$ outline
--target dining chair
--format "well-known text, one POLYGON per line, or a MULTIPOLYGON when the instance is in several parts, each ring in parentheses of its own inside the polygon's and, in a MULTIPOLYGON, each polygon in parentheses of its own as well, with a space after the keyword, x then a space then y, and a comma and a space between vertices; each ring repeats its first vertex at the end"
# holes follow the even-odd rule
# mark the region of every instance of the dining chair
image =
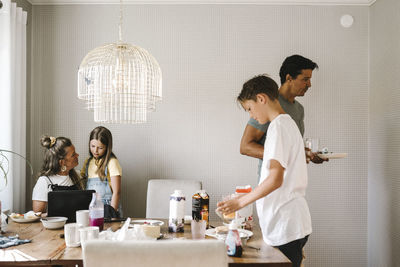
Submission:
POLYGON ((189 266, 194 267, 202 267, 206 266, 221 267, 228 267, 228 259, 224 242, 219 240, 205 240, 166 240, 154 241, 150 240, 124 241, 96 240, 91 240, 86 242, 82 250, 84 267, 101 267, 105 266, 120 267, 132 266, 149 267, 185 267, 189 266))
POLYGON ((200 181, 190 180, 168 179, 152 179, 148 181, 147 195, 146 208, 146 218, 153 218, 168 219, 169 215, 169 198, 172 193, 177 189, 182 190, 186 197, 185 208, 185 215, 192 215, 192 203, 191 198, 195 192, 202 189, 202 184, 200 181))

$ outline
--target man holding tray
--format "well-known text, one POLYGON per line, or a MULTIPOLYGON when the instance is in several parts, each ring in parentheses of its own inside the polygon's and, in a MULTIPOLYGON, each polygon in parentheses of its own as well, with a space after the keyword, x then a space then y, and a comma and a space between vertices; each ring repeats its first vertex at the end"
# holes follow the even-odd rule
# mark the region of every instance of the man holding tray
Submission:
MULTIPOLYGON (((282 64, 279 75, 280 75, 281 85, 279 89, 279 95, 278 99, 280 104, 284 111, 292 117, 299 129, 303 137, 305 129, 304 124, 304 108, 295 98, 300 96, 304 96, 305 94, 311 86, 312 73, 314 69, 318 69, 318 65, 309 59, 299 55, 293 55, 286 58, 282 64)), ((241 140, 240 149, 241 154, 260 159, 258 170, 258 175, 260 175, 260 171, 264 150, 264 144, 267 132, 270 122, 263 124, 258 123, 255 119, 250 118, 244 132, 241 140)), ((306 157, 307 163, 311 161, 314 163, 319 164, 329 159, 322 159, 316 154, 307 149, 306 157)))

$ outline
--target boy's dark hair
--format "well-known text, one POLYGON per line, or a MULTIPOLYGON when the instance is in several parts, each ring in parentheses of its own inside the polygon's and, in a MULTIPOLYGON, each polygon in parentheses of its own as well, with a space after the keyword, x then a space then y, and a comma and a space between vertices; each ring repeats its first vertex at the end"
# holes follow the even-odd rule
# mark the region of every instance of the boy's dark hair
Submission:
POLYGON ((284 84, 286 81, 286 77, 288 73, 293 79, 296 79, 299 74, 301 74, 302 70, 307 69, 315 70, 313 69, 317 68, 318 70, 318 65, 314 62, 302 56, 298 55, 294 55, 287 57, 282 64, 279 74, 280 76, 281 84, 284 84))
POLYGON ((252 100, 256 101, 257 95, 261 93, 265 94, 272 100, 277 99, 279 95, 277 83, 272 79, 266 75, 258 75, 244 83, 242 90, 237 98, 238 102, 242 103, 247 100, 252 100))

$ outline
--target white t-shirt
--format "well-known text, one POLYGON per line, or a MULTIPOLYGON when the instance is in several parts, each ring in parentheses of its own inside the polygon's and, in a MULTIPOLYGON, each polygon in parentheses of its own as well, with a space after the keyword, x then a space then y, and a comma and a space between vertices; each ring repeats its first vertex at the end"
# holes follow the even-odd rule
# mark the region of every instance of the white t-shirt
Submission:
MULTIPOLYGON (((51 185, 50 181, 49 180, 46 176, 41 176, 37 181, 33 189, 32 198, 32 200, 44 201, 47 202, 48 192, 52 190, 50 185, 51 185)), ((75 185, 69 176, 53 175, 55 176, 49 176, 50 179, 53 184, 57 184, 61 186, 70 186, 75 185)))
POLYGON ((304 146, 302 137, 296 124, 288 114, 281 114, 272 121, 268 129, 264 149, 263 162, 261 170, 260 183, 264 181, 269 175, 269 168, 271 159, 278 161, 284 169, 283 180, 282 186, 263 198, 259 199, 256 203, 260 226, 262 231, 264 241, 271 246, 279 246, 304 237, 312 233, 312 229, 310 212, 305 197, 308 177, 304 146))

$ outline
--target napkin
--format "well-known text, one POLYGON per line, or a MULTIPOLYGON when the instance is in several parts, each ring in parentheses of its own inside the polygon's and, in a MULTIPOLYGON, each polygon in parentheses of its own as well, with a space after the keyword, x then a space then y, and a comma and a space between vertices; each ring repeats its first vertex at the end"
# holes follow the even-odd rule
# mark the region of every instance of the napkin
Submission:
POLYGON ((128 217, 124 224, 121 228, 121 229, 118 230, 116 236, 116 240, 120 241, 125 240, 126 240, 127 233, 131 219, 128 217))
POLYGON ((114 232, 110 228, 105 231, 101 232, 99 235, 99 239, 106 240, 124 241, 127 240, 154 240, 156 239, 146 236, 142 228, 138 225, 134 225, 134 228, 129 228, 131 219, 129 218, 128 218, 120 229, 114 232))
POLYGON ((191 224, 192 218, 192 216, 190 215, 185 215, 184 218, 184 224, 191 224))
POLYGON ((0 235, 0 248, 3 249, 9 247, 14 246, 31 242, 31 240, 26 239, 22 240, 21 238, 20 240, 18 235, 12 236, 8 236, 10 237, 0 235))

